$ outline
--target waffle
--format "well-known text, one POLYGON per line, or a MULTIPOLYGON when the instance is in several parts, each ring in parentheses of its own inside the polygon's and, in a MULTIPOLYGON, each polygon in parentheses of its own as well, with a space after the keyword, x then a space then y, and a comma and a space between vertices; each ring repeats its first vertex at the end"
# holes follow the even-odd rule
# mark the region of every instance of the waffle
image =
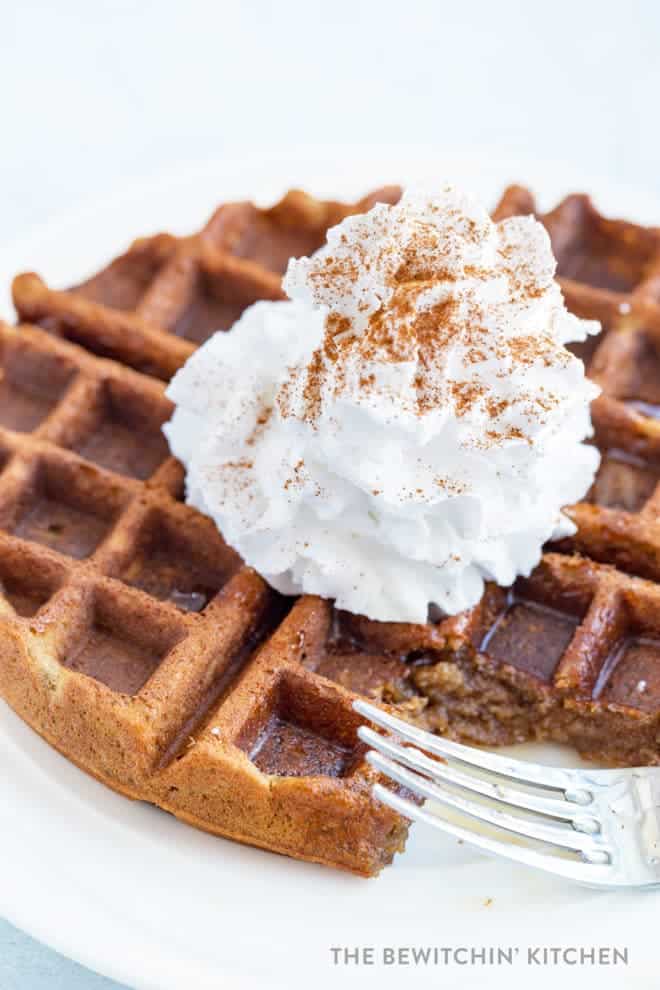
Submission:
MULTIPOLYGON (((253 300, 281 298, 280 277, 290 254, 309 253, 322 243, 328 226, 378 200, 396 201, 400 190, 390 186, 353 205, 321 202, 296 191, 268 211, 249 204, 224 204, 198 234, 182 239, 163 234, 139 240, 97 275, 67 292, 51 289, 35 274, 20 275, 13 285, 21 325, 0 327, 0 582, 0 692, 19 714, 67 757, 123 794, 152 802, 200 828, 284 853, 371 876, 403 846, 408 823, 369 798, 374 777, 356 735, 359 720, 350 707, 357 694, 374 698, 425 728, 480 745, 546 738, 569 742, 583 754, 612 764, 659 763, 660 645, 660 528, 654 523, 660 467, 653 367, 658 358, 660 231, 601 218, 585 197, 573 196, 541 219, 551 234, 569 307, 604 321, 604 340, 585 358, 604 391, 593 407, 603 466, 585 503, 569 508, 578 528, 575 537, 547 550, 536 572, 507 591, 491 586, 475 609, 421 626, 377 622, 340 612, 318 598, 283 599, 240 562, 210 521, 183 503, 183 470, 167 453, 159 428, 172 412, 163 385, 200 342, 218 327, 228 327, 253 300)), ((496 217, 538 211, 528 190, 512 186, 497 206, 496 217)))
POLYGON ((352 213, 367 211, 377 201, 395 202, 401 194, 398 186, 380 189, 353 205, 320 201, 294 189, 271 209, 259 209, 250 203, 222 204, 199 233, 182 239, 163 234, 135 241, 128 251, 95 276, 68 292, 53 292, 35 273, 17 277, 13 287, 15 306, 22 319, 40 323, 100 355, 112 357, 148 375, 166 381, 215 330, 230 328, 246 307, 258 299, 282 299, 281 278, 289 257, 312 253, 324 242, 326 230, 352 213))
MULTIPOLYGON (((596 481, 585 502, 568 510, 579 529, 574 539, 562 545, 653 580, 660 581, 660 489, 656 490, 660 479, 660 229, 602 218, 586 195, 570 195, 554 211, 539 217, 549 231, 558 265, 558 275, 568 307, 581 316, 599 319, 603 325, 603 333, 574 348, 585 361, 589 376, 602 387, 602 395, 591 405, 596 441, 603 458, 596 481)), ((507 189, 495 213, 501 217, 521 212, 536 213, 532 193, 518 186, 507 189)))

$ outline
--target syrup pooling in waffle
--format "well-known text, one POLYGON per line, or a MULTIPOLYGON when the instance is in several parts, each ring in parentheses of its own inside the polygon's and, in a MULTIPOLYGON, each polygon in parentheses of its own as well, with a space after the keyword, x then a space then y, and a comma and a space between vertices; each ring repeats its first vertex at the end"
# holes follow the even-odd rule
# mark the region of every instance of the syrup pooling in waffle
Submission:
POLYGON ((479 605, 466 613, 425 626, 379 623, 335 612, 326 639, 309 645, 303 664, 355 691, 391 705, 425 729, 475 744, 500 745, 541 738, 572 744, 585 756, 607 763, 657 763, 660 722, 660 589, 657 585, 576 556, 549 553, 529 579, 519 579, 510 591, 491 586, 479 605))
MULTIPOLYGON (((209 521, 182 503, 183 475, 160 442, 160 425, 172 412, 161 385, 206 335, 256 298, 278 298, 280 271, 303 213, 306 238, 314 215, 315 241, 298 241, 306 252, 340 213, 302 197, 299 213, 257 211, 268 232, 281 234, 279 253, 264 256, 263 226, 251 227, 254 208, 224 208, 199 236, 182 240, 163 235, 136 242, 127 254, 78 289, 56 293, 35 276, 19 277, 14 291, 20 318, 41 326, 2 327, 0 395, 0 639, 0 692, 26 721, 76 763, 118 790, 162 806, 200 828, 282 852, 371 875, 387 862, 404 841, 406 823, 369 798, 373 775, 364 762, 351 702, 357 693, 377 698, 421 725, 470 742, 494 744, 541 737, 567 741, 600 761, 630 763, 659 763, 660 602, 652 514, 657 447, 655 419, 638 402, 656 405, 646 348, 657 340, 653 263, 638 261, 631 290, 575 282, 595 267, 574 262, 564 288, 584 317, 606 315, 610 331, 596 352, 593 373, 606 392, 594 411, 596 439, 605 457, 589 501, 571 509, 580 527, 567 552, 547 554, 536 572, 507 591, 492 587, 470 613, 420 626, 376 623, 338 612, 321 599, 283 600, 238 560, 209 521), (643 478, 645 482, 606 479, 608 459, 643 478), (576 545, 595 560, 570 553, 576 545)), ((531 195, 520 189, 506 196, 501 210, 533 211, 531 195)), ((604 253, 585 236, 581 250, 604 253)))

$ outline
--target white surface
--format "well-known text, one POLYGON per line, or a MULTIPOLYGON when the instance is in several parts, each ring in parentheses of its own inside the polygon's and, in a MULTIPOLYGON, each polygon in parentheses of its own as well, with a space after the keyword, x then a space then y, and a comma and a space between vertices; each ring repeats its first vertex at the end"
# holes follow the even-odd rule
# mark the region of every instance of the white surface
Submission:
POLYGON ((120 184, 209 157, 236 156, 259 149, 333 143, 348 150, 338 172, 350 170, 353 147, 392 142, 404 146, 428 142, 442 149, 466 148, 480 152, 486 167, 491 151, 569 160, 578 166, 584 183, 594 171, 654 187, 660 168, 660 131, 655 124, 660 83, 660 5, 651 0, 556 0, 542 2, 475 0, 459 3, 436 0, 281 0, 141 0, 6 1, 0 4, 2 39, 0 83, 3 131, 1 213, 4 242, 36 223, 104 197, 120 184))
MULTIPOLYGON (((414 828, 407 852, 377 880, 365 881, 239 846, 192 830, 159 811, 118 797, 68 764, 0 704, 0 847, 3 851, 0 914, 66 954, 136 988, 165 990, 271 987, 293 989, 335 985, 367 987, 477 987, 487 980, 491 987, 555 986, 620 986, 624 980, 637 987, 657 987, 656 919, 659 894, 591 892, 484 856, 429 830, 414 828), (629 949, 629 967, 527 967, 522 961, 511 967, 332 967, 330 946, 520 946, 521 961, 529 946, 615 946, 629 949)), ((412 180, 441 169, 429 154, 419 161, 383 151, 378 157, 381 163, 354 161, 350 178, 331 162, 302 156, 270 165, 265 180, 262 162, 227 162, 125 195, 42 235, 0 261, 0 283, 29 260, 47 277, 62 281, 82 275, 135 233, 165 224, 184 229, 198 224, 220 196, 260 192, 265 199, 275 195, 292 179, 318 192, 354 193, 381 178, 412 180)), ((448 179, 461 175, 467 184, 491 201, 512 172, 512 163, 489 161, 485 172, 480 157, 443 159, 442 171, 448 179)), ((660 201, 595 180, 590 184, 604 207, 660 221, 660 201)), ((552 198, 577 180, 571 170, 527 165, 527 175, 552 198)), ((534 747, 534 757, 567 762, 571 754, 534 747)))

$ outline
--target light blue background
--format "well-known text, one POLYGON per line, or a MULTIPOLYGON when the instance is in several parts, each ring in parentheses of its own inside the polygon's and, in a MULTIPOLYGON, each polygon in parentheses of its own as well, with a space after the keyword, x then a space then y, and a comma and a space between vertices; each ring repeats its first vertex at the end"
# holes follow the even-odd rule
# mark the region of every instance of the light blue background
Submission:
MULTIPOLYGON (((553 0, 552 4, 520 0, 444 2, 437 0, 301 0, 222 2, 215 0, 128 0, 0 1, 2 34, 0 68, 3 131, 1 207, 3 243, 54 216, 97 199, 121 185, 207 158, 333 142, 346 149, 346 169, 350 169, 350 146, 389 143, 432 144, 461 151, 524 153, 577 163, 586 178, 595 173, 655 188, 660 170, 660 130, 656 125, 660 72, 660 5, 653 0, 553 0)), ((0 922, 0 990, 109 990, 118 986, 70 963, 0 922)))
POLYGON ((119 984, 93 973, 53 952, 15 928, 7 922, 0 919, 0 990, 122 990, 119 984))

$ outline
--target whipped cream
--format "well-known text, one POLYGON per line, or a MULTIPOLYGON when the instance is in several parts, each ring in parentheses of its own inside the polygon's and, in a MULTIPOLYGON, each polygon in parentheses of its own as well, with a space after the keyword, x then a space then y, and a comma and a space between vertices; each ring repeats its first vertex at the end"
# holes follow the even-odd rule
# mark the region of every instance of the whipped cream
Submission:
POLYGON ((592 433, 588 405, 599 389, 585 377, 583 364, 563 346, 600 330, 599 324, 569 315, 554 277, 555 263, 546 231, 532 216, 494 222, 474 199, 448 187, 434 193, 411 191, 396 206, 378 205, 364 215, 350 217, 329 232, 326 246, 310 258, 291 260, 283 285, 291 301, 255 303, 229 332, 216 333, 175 376, 167 392, 177 407, 165 429, 172 451, 187 467, 187 501, 212 517, 228 542, 275 587, 286 594, 310 593, 336 599, 337 606, 378 620, 425 622, 430 604, 452 614, 478 602, 486 579, 507 586, 538 564, 544 542, 575 531, 560 508, 581 498, 592 483, 599 459, 596 448, 581 442, 592 433))

